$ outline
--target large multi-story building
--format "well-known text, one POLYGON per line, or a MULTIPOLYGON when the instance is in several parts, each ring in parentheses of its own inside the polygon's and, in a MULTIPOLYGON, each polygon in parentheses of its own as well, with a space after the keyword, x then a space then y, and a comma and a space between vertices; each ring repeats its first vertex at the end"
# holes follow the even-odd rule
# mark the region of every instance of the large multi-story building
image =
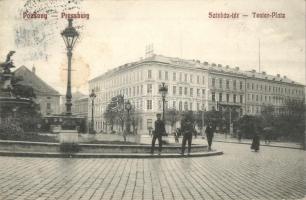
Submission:
POLYGON ((180 111, 187 110, 197 111, 202 109, 209 110, 215 109, 217 106, 221 109, 231 108, 240 115, 247 114, 259 114, 264 105, 273 105, 279 110, 283 106, 286 99, 291 98, 303 100, 304 96, 303 85, 296 83, 286 77, 268 75, 264 72, 259 73, 255 71, 242 71, 238 67, 232 68, 218 64, 203 62, 196 60, 186 60, 178 58, 172 58, 159 55, 153 55, 147 58, 120 66, 108 72, 89 81, 89 92, 93 89, 97 95, 95 102, 95 129, 99 131, 106 128, 106 122, 103 118, 103 114, 111 100, 111 98, 120 94, 130 101, 140 115, 138 125, 138 132, 143 133, 148 133, 148 128, 152 127, 154 122, 156 113, 162 112, 162 99, 158 89, 163 81, 168 87, 167 100, 165 108, 174 108, 180 111))

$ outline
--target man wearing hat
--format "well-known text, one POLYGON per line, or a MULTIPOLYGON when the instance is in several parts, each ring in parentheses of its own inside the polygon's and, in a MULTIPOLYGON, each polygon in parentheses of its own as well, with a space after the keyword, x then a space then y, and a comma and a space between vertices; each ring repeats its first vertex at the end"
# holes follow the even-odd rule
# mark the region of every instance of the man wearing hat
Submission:
POLYGON ((184 155, 185 150, 186 142, 188 143, 188 154, 189 156, 191 151, 192 137, 195 131, 194 126, 194 122, 195 122, 192 111, 187 111, 189 112, 184 113, 183 117, 181 121, 181 130, 183 134, 182 146, 182 150, 181 154, 184 155))
POLYGON ((207 138, 208 145, 208 149, 209 151, 213 150, 211 148, 212 142, 214 135, 214 130, 213 126, 211 122, 209 122, 208 126, 207 126, 205 131, 207 138))
POLYGON ((155 122, 155 130, 153 132, 152 144, 151 149, 151 154, 154 154, 154 151, 156 139, 158 139, 159 145, 158 152, 159 150, 159 155, 161 154, 162 146, 162 135, 166 132, 165 129, 165 125, 163 121, 161 119, 161 114, 159 113, 155 116, 157 116, 157 120, 155 122))

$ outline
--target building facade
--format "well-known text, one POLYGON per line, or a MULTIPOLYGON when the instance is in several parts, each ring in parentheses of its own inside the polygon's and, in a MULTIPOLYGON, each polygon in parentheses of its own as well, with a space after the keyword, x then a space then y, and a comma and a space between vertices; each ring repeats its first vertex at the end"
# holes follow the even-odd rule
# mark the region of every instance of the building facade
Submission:
POLYGON ((89 98, 87 96, 83 96, 83 97, 73 100, 72 111, 73 115, 75 115, 81 117, 87 118, 88 116, 88 110, 89 98))
MULTIPOLYGON (((123 94, 125 99, 130 101, 139 115, 138 132, 147 135, 149 127, 153 127, 153 123, 156 118, 156 113, 162 113, 162 99, 158 89, 163 81, 168 89, 165 108, 173 108, 179 111, 191 110, 194 111, 200 110, 226 109, 231 108, 240 115, 249 114, 259 114, 264 105, 272 105, 279 109, 283 106, 286 99, 289 98, 303 100, 304 96, 303 85, 294 82, 285 77, 267 75, 265 72, 259 73, 253 70, 249 72, 240 70, 238 67, 232 68, 218 64, 203 62, 196 60, 187 60, 156 55, 141 60, 118 67, 108 72, 89 81, 89 91, 94 90, 97 95, 95 102, 95 130, 99 131, 104 130, 107 126, 103 114, 112 97, 123 94)), ((91 110, 91 104, 87 105, 91 110)))
POLYGON ((14 72, 16 77, 17 76, 21 76, 23 80, 20 83, 24 85, 31 86, 33 89, 36 96, 35 102, 36 101, 40 106, 40 111, 42 115, 42 116, 46 116, 60 113, 60 95, 58 91, 57 91, 46 83, 36 75, 35 71, 35 67, 32 68, 32 71, 25 67, 26 66, 22 66, 15 70, 14 72))

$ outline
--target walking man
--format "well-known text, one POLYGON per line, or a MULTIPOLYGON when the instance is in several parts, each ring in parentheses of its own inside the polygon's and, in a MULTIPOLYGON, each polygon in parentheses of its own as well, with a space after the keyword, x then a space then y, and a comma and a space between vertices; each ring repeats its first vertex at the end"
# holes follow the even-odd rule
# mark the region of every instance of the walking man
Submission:
POLYGON ((179 143, 179 138, 180 130, 178 127, 174 133, 175 141, 177 143, 179 143))
POLYGON ((152 143, 151 150, 151 154, 154 154, 154 151, 156 139, 158 139, 159 147, 158 149, 159 153, 158 152, 159 156, 161 154, 162 146, 162 135, 165 134, 166 130, 165 132, 165 125, 163 121, 161 119, 161 114, 158 113, 156 116, 157 116, 157 120, 155 122, 155 129, 153 133, 152 143))
POLYGON ((182 120, 181 121, 181 131, 183 135, 182 146, 182 150, 181 154, 184 155, 186 143, 186 140, 188 143, 188 155, 190 155, 191 149, 192 138, 194 131, 195 133, 194 126, 194 121, 193 117, 192 112, 187 112, 189 113, 185 113, 182 120))
POLYGON ((211 151, 212 140, 214 135, 214 129, 211 122, 210 121, 205 131, 208 143, 208 150, 211 151))

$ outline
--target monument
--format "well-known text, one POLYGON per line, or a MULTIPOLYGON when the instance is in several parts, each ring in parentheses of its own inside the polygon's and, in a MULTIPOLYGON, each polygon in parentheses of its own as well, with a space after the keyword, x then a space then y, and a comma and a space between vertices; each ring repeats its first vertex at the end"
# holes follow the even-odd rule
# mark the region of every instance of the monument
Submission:
POLYGON ((27 98, 21 97, 17 94, 14 91, 14 85, 12 84, 12 80, 16 79, 16 78, 11 70, 11 69, 15 67, 11 58, 15 52, 16 51, 10 51, 7 55, 5 62, 0 63, 0 124, 3 123, 7 122, 12 119, 16 119, 16 118, 22 109, 23 110, 33 106, 35 103, 31 98, 27 98))

